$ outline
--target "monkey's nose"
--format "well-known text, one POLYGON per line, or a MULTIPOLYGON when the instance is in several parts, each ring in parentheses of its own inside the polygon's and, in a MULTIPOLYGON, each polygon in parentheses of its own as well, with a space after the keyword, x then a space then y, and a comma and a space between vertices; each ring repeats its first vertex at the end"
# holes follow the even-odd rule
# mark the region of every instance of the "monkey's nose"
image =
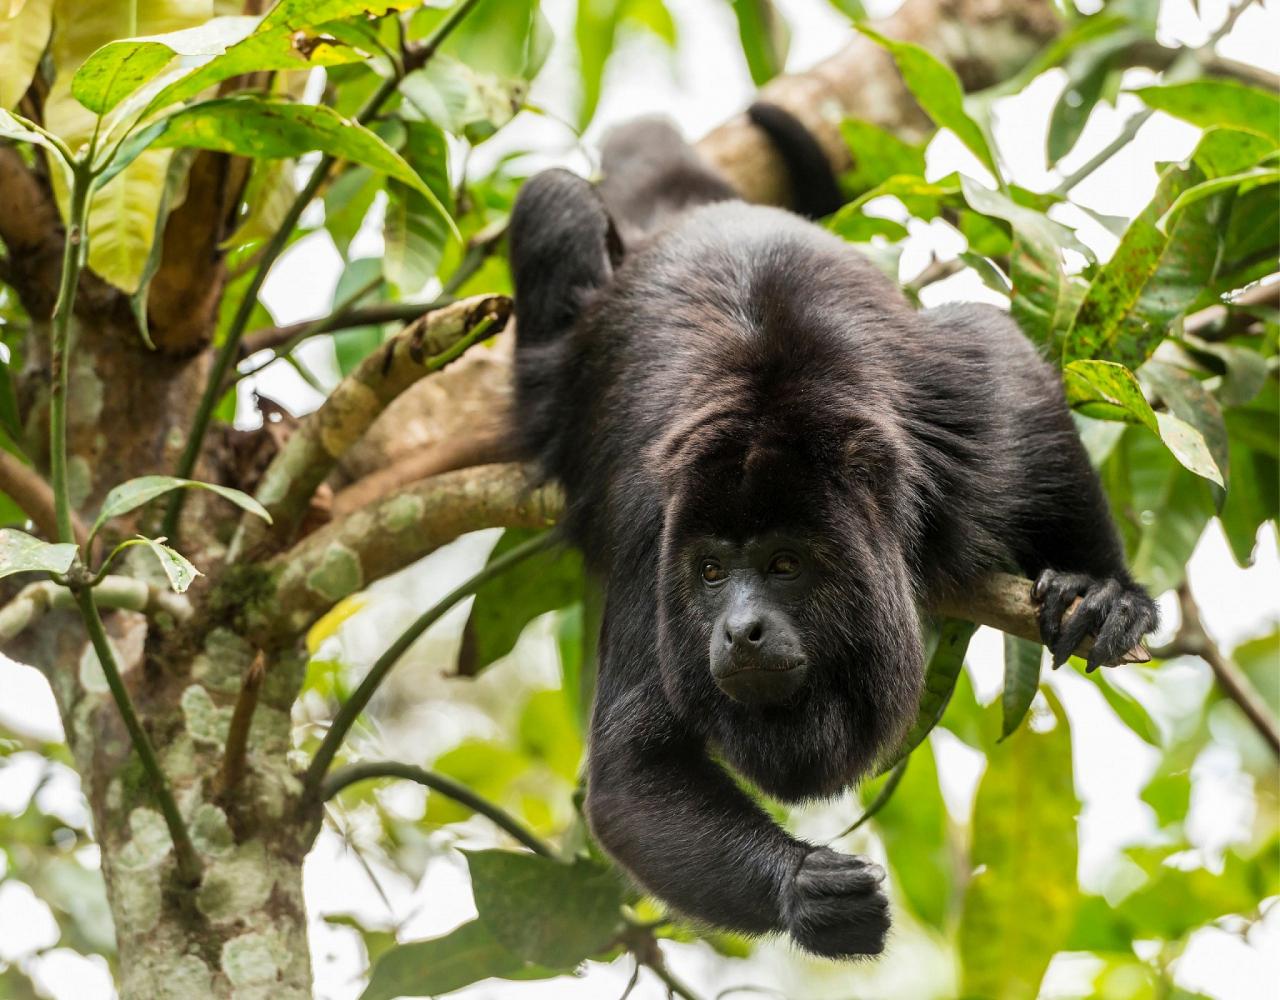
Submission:
POLYGON ((748 615, 725 622, 725 643, 730 647, 757 647, 765 640, 766 627, 762 617, 757 615, 748 615))

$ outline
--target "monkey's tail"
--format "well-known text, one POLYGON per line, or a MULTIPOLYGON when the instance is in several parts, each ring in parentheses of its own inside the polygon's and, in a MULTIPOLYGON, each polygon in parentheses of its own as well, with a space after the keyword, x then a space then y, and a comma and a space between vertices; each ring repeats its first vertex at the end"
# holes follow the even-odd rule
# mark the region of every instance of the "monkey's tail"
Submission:
POLYGON ((825 153, 811 132, 794 116, 779 106, 764 102, 755 102, 747 111, 749 120, 765 133, 785 164, 791 183, 793 211, 812 220, 831 214, 844 203, 835 173, 825 153))

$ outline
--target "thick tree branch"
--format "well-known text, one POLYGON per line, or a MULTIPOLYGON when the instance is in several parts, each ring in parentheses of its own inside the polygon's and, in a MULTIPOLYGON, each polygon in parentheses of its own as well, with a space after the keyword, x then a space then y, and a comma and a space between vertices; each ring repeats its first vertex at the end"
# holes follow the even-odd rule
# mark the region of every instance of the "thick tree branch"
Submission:
MULTIPOLYGON (((179 622, 188 620, 193 612, 191 604, 185 596, 174 593, 168 589, 126 576, 107 576, 94 587, 96 601, 101 607, 139 612, 147 615, 168 614, 179 622)), ((76 608, 76 603, 70 590, 47 579, 25 587, 0 610, 0 645, 10 642, 24 631, 37 624, 49 610, 76 608)))
POLYGON ((1223 693, 1240 708, 1246 718, 1274 753, 1280 758, 1280 726, 1263 699, 1237 664, 1227 657, 1207 633, 1189 585, 1185 582, 1177 589, 1182 622, 1171 644, 1151 651, 1157 658, 1166 659, 1185 655, 1198 656, 1209 665, 1223 693))
MULTIPOLYGON (((37 472, 6 451, 0 450, 0 492, 7 494, 30 519, 47 539, 56 539, 58 532, 52 488, 37 472)), ((76 542, 83 545, 88 534, 83 523, 73 516, 73 528, 76 542)))
POLYGON ((465 533, 489 527, 547 528, 554 524, 564 504, 556 487, 534 487, 520 466, 494 465, 462 470, 423 480, 320 528, 266 564, 275 579, 275 594, 249 622, 256 638, 264 647, 292 640, 307 629, 337 601, 414 562, 465 533))
POLYGON ((272 515, 273 523, 269 528, 253 517, 243 520, 229 557, 233 562, 266 541, 287 542, 295 532, 317 487, 328 475, 339 458, 362 435, 387 405, 417 380, 454 360, 471 344, 499 332, 510 316, 511 301, 503 296, 479 296, 436 311, 409 325, 366 359, 334 389, 319 409, 304 419, 265 472, 256 496, 272 515))

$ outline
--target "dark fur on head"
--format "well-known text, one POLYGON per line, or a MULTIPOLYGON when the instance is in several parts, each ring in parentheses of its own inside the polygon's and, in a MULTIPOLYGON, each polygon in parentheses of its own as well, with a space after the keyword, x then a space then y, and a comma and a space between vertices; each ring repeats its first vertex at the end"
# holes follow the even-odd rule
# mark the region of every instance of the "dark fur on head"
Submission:
MULTIPOLYGON (((667 125, 647 119, 609 140, 600 190, 561 170, 531 179, 517 202, 510 233, 518 328, 514 433, 528 455, 567 490, 565 529, 607 588, 590 753, 588 817, 603 847, 652 892, 700 920, 751 932, 783 930, 811 952, 842 957, 881 949, 888 918, 873 865, 789 838, 709 757, 709 750, 767 792, 786 801, 835 794, 896 747, 916 708, 923 669, 918 610, 998 567, 1046 575, 1046 637, 1059 658, 1079 634, 1052 632, 1072 594, 1084 595, 1103 656, 1113 654, 1154 624, 1154 606, 1128 576, 1098 481, 1076 436, 1056 374, 1002 312, 986 306, 956 306, 916 313, 889 280, 837 238, 790 213, 740 203, 667 125), (779 582, 751 562, 776 536, 802 552, 795 583, 779 582), (743 648, 766 634, 731 623, 732 595, 780 637, 773 660, 743 648), (735 588, 722 587, 706 551, 727 552, 735 588), (713 678, 713 659, 741 656, 713 678), (754 687, 727 684, 747 672, 754 687)), ((783 150, 786 162, 812 165, 816 145, 783 150)), ((772 137, 786 144, 793 124, 773 117, 772 137)))

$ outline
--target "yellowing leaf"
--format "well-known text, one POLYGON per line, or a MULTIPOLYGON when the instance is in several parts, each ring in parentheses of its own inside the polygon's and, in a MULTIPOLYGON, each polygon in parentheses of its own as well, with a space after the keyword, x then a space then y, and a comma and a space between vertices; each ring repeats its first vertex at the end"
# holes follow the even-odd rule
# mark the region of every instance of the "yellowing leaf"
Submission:
POLYGON ((307 633, 305 640, 307 650, 310 655, 314 656, 325 641, 336 633, 343 624, 365 607, 368 602, 367 597, 360 592, 343 598, 315 623, 307 633))
POLYGON ((19 4, 10 4, 6 16, 0 16, 0 109, 10 109, 15 107, 29 86, 40 59, 49 40, 52 22, 53 0, 28 0, 19 4))

